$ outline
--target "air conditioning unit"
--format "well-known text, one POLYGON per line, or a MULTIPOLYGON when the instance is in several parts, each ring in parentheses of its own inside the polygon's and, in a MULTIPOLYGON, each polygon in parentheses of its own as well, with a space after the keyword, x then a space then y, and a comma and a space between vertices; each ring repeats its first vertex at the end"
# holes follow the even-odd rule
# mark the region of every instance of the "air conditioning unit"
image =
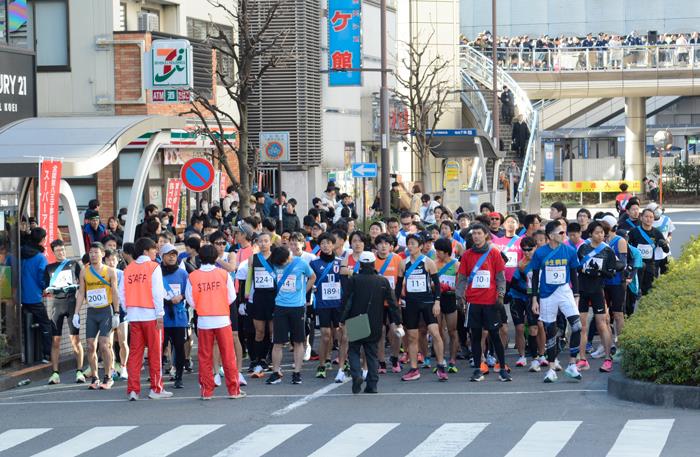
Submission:
POLYGON ((138 31, 159 31, 159 16, 153 13, 142 11, 138 12, 138 31))

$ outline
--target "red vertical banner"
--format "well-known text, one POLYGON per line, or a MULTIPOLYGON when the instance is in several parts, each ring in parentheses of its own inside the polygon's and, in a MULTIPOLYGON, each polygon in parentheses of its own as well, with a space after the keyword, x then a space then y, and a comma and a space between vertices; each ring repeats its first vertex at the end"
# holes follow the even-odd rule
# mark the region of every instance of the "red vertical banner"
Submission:
POLYGON ((225 170, 223 170, 220 175, 219 192, 219 197, 222 199, 226 197, 227 193, 226 189, 228 185, 227 181, 228 175, 227 175, 225 170))
POLYGON ((179 203, 180 203, 182 180, 175 178, 169 178, 167 182, 167 189, 166 193, 165 206, 172 209, 174 214, 174 223, 177 224, 179 215, 180 207, 179 203))
POLYGON ((40 167, 39 186, 39 207, 38 211, 39 217, 38 222, 41 227, 45 229, 47 233, 46 242, 46 249, 45 253, 49 262, 54 262, 55 258, 51 250, 48 245, 54 240, 60 237, 58 229, 58 207, 60 195, 60 184, 62 168, 62 162, 50 160, 48 161, 41 161, 40 167))

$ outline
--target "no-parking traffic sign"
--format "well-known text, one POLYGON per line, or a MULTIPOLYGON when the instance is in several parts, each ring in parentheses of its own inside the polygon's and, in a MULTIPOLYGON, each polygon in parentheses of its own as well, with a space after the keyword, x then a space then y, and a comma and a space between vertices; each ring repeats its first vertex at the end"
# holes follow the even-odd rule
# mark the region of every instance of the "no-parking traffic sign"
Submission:
POLYGON ((202 158, 194 158, 189 160, 182 166, 180 174, 183 185, 192 191, 197 192, 201 192, 209 188, 213 184, 215 177, 215 172, 214 168, 210 162, 202 158))

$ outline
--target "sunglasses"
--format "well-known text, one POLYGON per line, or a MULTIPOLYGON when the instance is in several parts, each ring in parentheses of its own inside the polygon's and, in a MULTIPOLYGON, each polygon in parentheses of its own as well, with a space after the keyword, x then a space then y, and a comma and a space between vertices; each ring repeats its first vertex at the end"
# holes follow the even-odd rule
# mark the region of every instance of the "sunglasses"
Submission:
POLYGON ((490 218, 491 221, 499 221, 500 223, 500 218, 496 218, 498 217, 494 218, 490 218))
POLYGON ((564 235, 566 234, 566 231, 560 231, 556 233, 558 233, 558 234, 563 236, 564 235))
POLYGON ((535 248, 522 248, 522 251, 525 252, 529 252, 533 250, 535 248))
POLYGON ((224 241, 220 241, 213 243, 218 246, 225 246, 227 243, 224 241))

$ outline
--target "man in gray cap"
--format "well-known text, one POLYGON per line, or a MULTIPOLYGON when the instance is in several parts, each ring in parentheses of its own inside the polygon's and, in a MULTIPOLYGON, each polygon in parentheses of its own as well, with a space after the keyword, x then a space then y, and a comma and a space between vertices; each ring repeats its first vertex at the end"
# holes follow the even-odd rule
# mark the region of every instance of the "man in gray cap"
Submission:
MULTIPOLYGON (((382 333, 386 309, 389 321, 395 326, 394 331, 402 337, 404 332, 394 293, 389 281, 375 270, 376 256, 371 252, 363 252, 359 257, 360 267, 359 273, 351 276, 344 286, 342 299, 343 307, 340 322, 343 327, 346 320, 366 313, 369 324, 369 335, 349 342, 348 356, 352 378, 352 391, 355 395, 360 392, 363 381, 362 368, 360 358, 360 350, 364 348, 368 371, 366 377, 365 393, 377 393, 378 371, 377 345, 382 333), (389 307, 384 307, 385 302, 389 307)), ((352 339, 352 335, 348 335, 348 339, 352 339)))

